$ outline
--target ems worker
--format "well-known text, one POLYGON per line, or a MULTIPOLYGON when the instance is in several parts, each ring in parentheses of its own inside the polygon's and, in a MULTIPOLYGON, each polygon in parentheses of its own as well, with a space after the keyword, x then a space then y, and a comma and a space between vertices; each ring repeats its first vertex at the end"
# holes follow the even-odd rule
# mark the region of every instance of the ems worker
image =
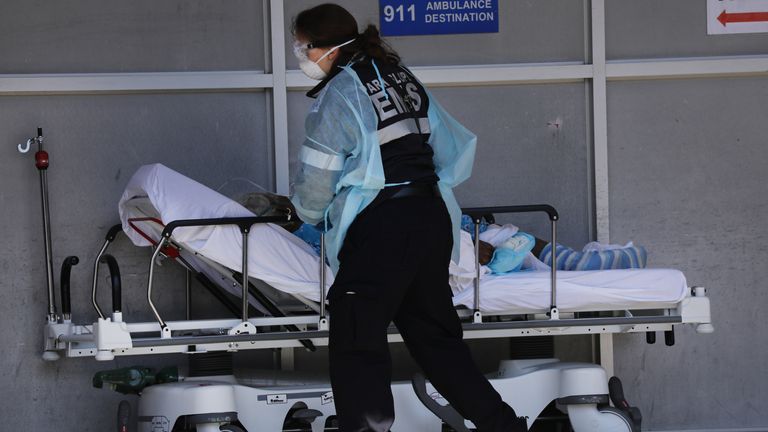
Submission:
POLYGON ((306 137, 300 152, 301 167, 294 181, 292 201, 301 220, 325 228, 328 258, 336 279, 328 294, 330 317, 330 377, 341 431, 388 431, 394 420, 391 386, 391 362, 387 342, 387 327, 394 321, 410 352, 441 395, 480 431, 526 431, 524 419, 519 419, 476 367, 462 338, 462 327, 452 304, 447 272, 453 252, 457 252, 460 211, 451 189, 470 176, 477 138, 447 114, 407 69, 401 65, 399 56, 380 39, 378 30, 372 24, 359 34, 355 18, 339 5, 325 4, 300 12, 294 20, 295 53, 306 76, 322 81, 306 95, 316 99, 305 121, 306 137))

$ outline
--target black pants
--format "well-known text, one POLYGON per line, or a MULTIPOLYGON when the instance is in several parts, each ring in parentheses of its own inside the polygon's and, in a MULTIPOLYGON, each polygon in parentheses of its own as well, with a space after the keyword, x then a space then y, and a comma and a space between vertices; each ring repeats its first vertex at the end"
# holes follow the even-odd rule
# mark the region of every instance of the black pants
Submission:
POLYGON ((386 332, 390 322, 394 321, 410 352, 437 390, 466 418, 474 422, 480 432, 515 431, 515 413, 501 398, 477 368, 462 337, 462 329, 451 300, 452 295, 448 282, 448 270, 452 246, 451 222, 443 200, 438 197, 409 197, 388 200, 360 214, 350 228, 339 256, 340 268, 329 294, 330 308, 330 375, 339 422, 342 432, 373 431, 388 431, 395 419, 391 389, 391 364, 386 332))

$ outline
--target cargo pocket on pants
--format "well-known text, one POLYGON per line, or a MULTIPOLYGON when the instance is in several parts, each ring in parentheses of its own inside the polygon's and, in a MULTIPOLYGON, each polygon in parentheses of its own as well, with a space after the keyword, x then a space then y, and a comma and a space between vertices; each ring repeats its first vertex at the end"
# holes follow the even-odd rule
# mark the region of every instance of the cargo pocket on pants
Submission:
POLYGON ((359 351, 387 351, 387 330, 389 323, 380 301, 358 294, 353 291, 336 294, 331 300, 331 338, 337 349, 359 351))

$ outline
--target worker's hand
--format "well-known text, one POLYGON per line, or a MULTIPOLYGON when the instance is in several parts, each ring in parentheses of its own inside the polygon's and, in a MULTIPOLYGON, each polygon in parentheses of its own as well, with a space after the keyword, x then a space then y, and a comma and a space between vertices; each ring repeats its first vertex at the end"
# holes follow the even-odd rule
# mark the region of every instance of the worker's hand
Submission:
POLYGON ((256 216, 262 217, 277 216, 286 216, 290 215, 290 221, 275 223, 290 232, 296 231, 303 223, 299 218, 293 205, 288 197, 267 192, 252 192, 242 196, 238 201, 242 205, 250 211, 256 216))
POLYGON ((494 251, 494 247, 490 244, 481 240, 479 242, 479 263, 483 265, 487 265, 491 260, 493 256, 494 251))

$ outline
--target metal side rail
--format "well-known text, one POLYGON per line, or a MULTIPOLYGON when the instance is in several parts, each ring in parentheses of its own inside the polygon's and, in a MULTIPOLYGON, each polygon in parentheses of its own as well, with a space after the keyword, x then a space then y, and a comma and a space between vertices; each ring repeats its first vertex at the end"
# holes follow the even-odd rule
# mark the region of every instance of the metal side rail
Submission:
MULTIPOLYGON (((253 224, 280 221, 287 218, 260 218, 252 217, 174 221, 165 226, 150 263, 147 288, 147 299, 157 321, 140 323, 124 322, 121 314, 106 318, 101 313, 97 322, 90 325, 75 325, 71 321, 62 323, 48 323, 45 332, 46 353, 76 357, 92 356, 99 360, 110 360, 117 356, 177 353, 195 354, 200 352, 299 347, 309 344, 320 346, 328 344, 328 320, 321 302, 319 314, 281 317, 249 318, 249 284, 240 283, 242 290, 242 306, 240 319, 168 321, 162 319, 152 300, 153 275, 155 260, 171 237, 174 230, 183 227, 214 225, 237 225, 241 230, 243 245, 248 245, 248 235, 253 224), (275 326, 292 327, 295 331, 275 330, 275 326)), ((646 333, 648 342, 654 343, 656 332, 662 331, 667 345, 674 344, 674 324, 694 324, 699 333, 712 333, 709 299, 704 288, 696 286, 675 308, 659 307, 643 311, 641 316, 633 316, 631 311, 613 311, 612 316, 574 318, 571 313, 560 313, 557 306, 556 274, 553 268, 551 276, 551 305, 547 310, 528 313, 481 313, 479 290, 479 283, 475 284, 475 303, 470 322, 463 325, 465 339, 612 333, 646 333)), ((556 241, 557 212, 550 205, 463 209, 478 224, 483 218, 492 222, 492 213, 511 213, 535 211, 547 213, 552 224, 552 243, 556 241)), ((248 274, 248 247, 244 247, 241 274, 248 274)), ((392 326, 389 330, 388 341, 394 343, 403 340, 392 326)), ((319 288, 320 298, 325 298, 325 284, 321 282, 319 288)), ((325 280, 321 271, 320 280, 325 280)))
MULTIPOLYGON (((482 322, 480 287, 481 270, 480 257, 480 225, 483 219, 490 223, 495 223, 495 214, 522 213, 540 212, 546 213, 551 224, 551 233, 550 244, 557 245, 557 222, 559 218, 559 214, 553 206, 546 204, 531 205, 461 208, 462 214, 468 215, 472 220, 474 224, 475 261, 474 304, 473 322, 478 323, 482 322)), ((551 320, 559 320, 559 309, 557 305, 557 289, 556 266, 552 264, 550 272, 550 305, 549 314, 551 320)), ((554 246, 551 251, 553 264, 557 262, 557 251, 554 246)))
MULTIPOLYGON (((57 336, 57 344, 67 357, 96 357, 100 359, 116 356, 180 353, 191 354, 212 351, 235 351, 257 349, 301 347, 301 340, 309 340, 318 347, 328 345, 328 330, 317 329, 319 318, 318 314, 309 316, 276 318, 255 318, 248 321, 259 331, 255 333, 228 334, 228 329, 242 323, 238 320, 168 321, 167 326, 171 331, 171 336, 158 336, 160 329, 158 322, 134 323, 112 323, 104 319, 90 326, 74 326, 73 331, 57 336), (302 331, 260 331, 264 328, 289 323, 306 328, 302 331), (99 356, 100 352, 109 356, 99 356)), ((548 319, 474 323, 470 322, 463 325, 465 339, 474 339, 552 335, 598 334, 603 333, 626 333, 671 332, 674 325, 690 323, 701 325, 705 323, 687 321, 679 314, 648 316, 562 319, 555 321, 548 319)), ((388 331, 388 339, 390 343, 402 342, 401 337, 393 325, 388 331)))

